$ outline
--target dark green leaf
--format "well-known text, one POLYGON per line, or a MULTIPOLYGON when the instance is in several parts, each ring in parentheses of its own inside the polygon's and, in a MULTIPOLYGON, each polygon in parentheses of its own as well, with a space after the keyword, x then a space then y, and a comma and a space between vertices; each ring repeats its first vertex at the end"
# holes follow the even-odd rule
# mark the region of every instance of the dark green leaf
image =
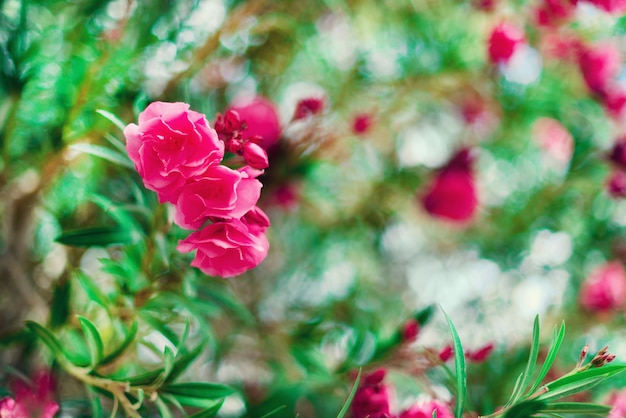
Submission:
POLYGON ((626 370, 626 365, 607 365, 597 368, 592 368, 570 375, 566 375, 547 384, 546 386, 551 390, 585 379, 605 375, 609 377, 613 376, 626 370))
POLYGON ((539 351, 540 339, 540 332, 539 317, 535 316, 533 327, 532 342, 528 361, 525 369, 516 383, 514 390, 509 400, 506 404, 507 406, 516 402, 521 398, 525 388, 529 385, 532 376, 534 372, 539 351))
POLYGON ((109 302, 107 297, 101 292, 98 286, 96 286, 90 278, 80 271, 77 271, 76 277, 79 283, 85 292, 87 296, 91 301, 95 302, 106 309, 108 309, 109 302))
POLYGON ((231 395, 235 392, 233 388, 219 383, 201 382, 195 383, 179 383, 167 385, 161 389, 161 391, 178 397, 179 395, 185 397, 202 399, 207 400, 212 400, 224 398, 231 395))
POLYGON ((122 229, 118 227, 91 227, 75 230, 67 231, 55 239, 55 241, 65 245, 77 247, 107 246, 117 244, 127 244, 133 242, 135 238, 133 233, 127 229, 122 229))
POLYGON ((138 322, 133 322, 130 329, 126 335, 123 341, 120 346, 110 353, 104 356, 100 362, 100 365, 104 365, 109 363, 113 361, 125 351, 127 347, 129 347, 132 342, 133 344, 138 328, 138 322))
POLYGON ((269 418, 276 415, 277 413, 281 411, 287 407, 286 405, 282 405, 269 412, 260 417, 261 418, 269 418))
POLYGON ((154 402, 155 402, 161 418, 173 418, 174 416, 167 405, 165 403, 161 397, 157 396, 154 402))
POLYGON ((66 280, 61 280, 55 285, 52 298, 52 305, 50 311, 50 328, 57 328, 66 323, 69 316, 70 309, 69 305, 70 291, 71 289, 70 282, 66 280))
POLYGON ((64 360, 64 355, 62 347, 58 339, 54 335, 51 331, 37 323, 32 321, 26 321, 25 326, 32 332, 50 349, 52 353, 58 361, 64 360))
POLYGON ((361 368, 360 368, 350 393, 338 415, 337 418, 342 418, 346 415, 358 388, 360 381, 362 370, 361 368))
POLYGON ((532 400, 528 401, 525 401, 515 405, 512 407, 505 413, 504 418, 528 418, 542 409, 545 408, 546 404, 545 402, 536 400, 532 400))
POLYGON ((126 168, 135 170, 134 165, 126 155, 121 154, 106 147, 87 143, 77 143, 70 146, 71 150, 82 152, 104 159, 108 161, 126 168))
POLYGON ((103 357, 104 348, 101 336, 97 328, 91 321, 86 318, 81 316, 77 316, 84 333, 89 349, 91 360, 91 366, 95 368, 99 364, 103 357))
POLYGON ((188 417, 191 418, 211 418, 215 417, 221 408, 223 404, 223 400, 217 403, 212 407, 210 407, 194 414, 188 417))
POLYGON ((605 416, 611 411, 612 407, 608 406, 588 403, 570 402, 563 402, 559 403, 555 403, 549 404, 539 412, 556 413, 585 414, 590 414, 600 416, 605 416))
POLYGON ((461 342, 455 327, 447 313, 444 311, 452 337, 455 357, 456 381, 457 386, 455 416, 455 418, 462 418, 465 406, 466 387, 466 372, 465 357, 461 342))

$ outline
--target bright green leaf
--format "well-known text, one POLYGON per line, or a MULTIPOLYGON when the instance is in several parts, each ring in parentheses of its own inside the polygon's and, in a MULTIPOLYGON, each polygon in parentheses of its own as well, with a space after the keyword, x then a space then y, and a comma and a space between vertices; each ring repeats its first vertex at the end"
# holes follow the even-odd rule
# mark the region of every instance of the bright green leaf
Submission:
POLYGON ((94 368, 99 364, 103 357, 104 347, 102 339, 100 333, 95 325, 88 319, 84 317, 77 315, 78 319, 85 335, 90 354, 91 360, 91 366, 94 368))
POLYGON ((342 418, 346 415, 358 388, 360 381, 362 370, 363 369, 359 369, 355 382, 347 399, 339 413, 337 417, 338 418, 342 418))
POLYGON ((462 418, 465 406, 465 399, 467 387, 466 378, 466 368, 464 351, 460 339, 452 321, 448 315, 444 310, 444 314, 447 320, 453 341, 455 358, 456 380, 457 387, 456 394, 456 399, 455 418, 462 418))
POLYGON ((121 154, 106 147, 87 143, 76 143, 68 147, 72 150, 85 153, 97 157, 101 158, 120 166, 135 170, 134 166, 130 159, 125 155, 121 154))

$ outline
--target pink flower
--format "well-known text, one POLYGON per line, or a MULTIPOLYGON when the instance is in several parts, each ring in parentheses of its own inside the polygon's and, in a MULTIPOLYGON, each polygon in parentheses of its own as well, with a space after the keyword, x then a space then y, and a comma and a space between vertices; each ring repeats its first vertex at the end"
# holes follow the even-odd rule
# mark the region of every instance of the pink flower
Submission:
POLYGON ((147 188, 156 192, 160 202, 176 202, 181 189, 187 182, 205 171, 207 167, 219 164, 224 154, 224 145, 202 114, 189 110, 189 105, 184 103, 153 102, 139 116, 139 125, 130 124, 125 128, 126 146, 129 155, 147 188))
POLYGON ((617 138, 611 151, 609 157, 612 162, 616 165, 621 168, 626 169, 626 134, 623 137, 617 138))
POLYGON ((525 42, 524 37, 524 33, 517 27, 507 22, 502 22, 495 27, 492 31, 488 41, 488 52, 490 61, 495 64, 508 62, 511 57, 519 46, 525 42))
POLYGON ((599 93, 603 93, 607 88, 611 80, 617 75, 620 65, 620 55, 618 50, 611 44, 599 44, 592 47, 584 48, 579 58, 579 66, 585 81, 590 90, 599 93))
POLYGON ((626 172, 619 170, 612 172, 607 182, 607 189, 610 195, 615 198, 622 198, 626 197, 626 172))
POLYGON ((306 98, 299 101, 296 106, 296 109, 292 118, 293 122, 294 121, 306 118, 312 115, 316 115, 322 112, 324 108, 325 102, 323 97, 309 97, 311 98, 306 98))
POLYGON ((589 311, 608 311, 621 308, 626 300, 626 273, 622 265, 619 261, 614 261, 602 265, 595 270, 583 283, 580 290, 579 297, 580 302, 583 308, 589 311))
POLYGON ((57 413, 59 406, 54 400, 54 381, 52 375, 47 371, 39 371, 34 376, 32 386, 21 380, 13 382, 14 399, 7 397, 0 399, 0 418, 28 418, 32 417, 45 418, 52 418, 57 413))
POLYGON ((259 145, 253 142, 246 142, 243 147, 243 156, 246 163, 250 166, 257 169, 266 169, 269 165, 268 156, 266 151, 259 145))
POLYGON ((608 416, 608 418, 622 418, 626 416, 626 389, 621 391, 615 391, 610 394, 606 404, 613 407, 608 416))
POLYGON ((196 229, 202 226, 209 218, 230 219, 239 219, 255 206, 260 196, 262 185, 258 180, 249 177, 248 173, 231 169, 225 166, 220 165, 209 168, 200 176, 187 183, 182 189, 176 203, 176 210, 174 218, 174 222, 183 228, 196 229))
POLYGON ((246 138, 250 138, 258 135, 262 140, 260 145, 266 150, 279 140, 281 133, 280 121, 276 107, 268 98, 258 96, 253 99, 248 101, 236 101, 229 109, 237 112, 241 122, 247 126, 242 135, 246 138))
POLYGON ((191 265, 198 268, 207 275, 223 277, 232 277, 243 273, 259 265, 266 258, 269 248, 269 244, 260 224, 258 229, 251 231, 248 225, 255 222, 252 218, 247 218, 243 221, 234 219, 228 222, 217 222, 193 233, 184 240, 179 241, 177 249, 182 252, 190 252, 196 250, 196 254, 191 265))
POLYGON ((493 343, 489 343, 475 350, 470 350, 466 351, 465 356, 469 361, 476 363, 484 362, 489 356, 492 352, 495 347, 493 343))
POLYGON ((265 233, 266 229, 270 226, 270 221, 266 214, 259 208, 255 206, 247 213, 240 220, 247 226, 248 230, 251 234, 255 236, 259 236, 265 233))
POLYGON ((437 410, 437 418, 453 418, 454 416, 449 407, 444 403, 438 400, 431 400, 426 402, 419 402, 412 406, 408 409, 401 412, 398 418, 432 418, 433 411, 437 410))
POLYGON ((537 24, 544 26, 554 26, 560 23, 562 23, 570 19, 574 14, 577 0, 544 0, 536 11, 537 24))
POLYGON ((379 369, 372 373, 364 376, 359 387, 356 392, 351 405, 352 415, 353 418, 385 418, 390 417, 389 394, 389 390, 387 386, 382 384, 386 373, 384 369, 379 369))
POLYGON ((454 349, 452 345, 447 345, 441 349, 438 354, 439 359, 444 363, 451 359, 454 354, 454 349))
POLYGON ((468 150, 463 150, 457 154, 437 176, 431 184, 421 201, 424 208, 428 213, 435 217, 445 220, 458 223, 463 223, 469 221, 474 215, 478 206, 478 202, 476 188, 473 174, 471 170, 471 158, 468 150))
POLYGON ((534 123, 533 130, 534 136, 539 145, 551 159, 560 164, 566 165, 571 159, 574 148, 574 141, 568 130, 557 120, 550 118, 540 118, 534 123))
POLYGON ((354 118, 352 124, 352 132, 358 135, 362 135, 368 132, 371 128, 373 121, 371 116, 368 114, 361 113, 363 114, 357 114, 354 118))

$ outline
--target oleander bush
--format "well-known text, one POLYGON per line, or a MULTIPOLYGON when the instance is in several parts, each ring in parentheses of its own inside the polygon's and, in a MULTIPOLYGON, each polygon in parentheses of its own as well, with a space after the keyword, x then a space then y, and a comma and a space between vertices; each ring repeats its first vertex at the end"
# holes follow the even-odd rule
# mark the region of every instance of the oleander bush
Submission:
POLYGON ((626 2, 622 0, 310 0, 292 1, 248 0, 0 0, 0 417, 297 417, 408 418, 626 416, 626 164, 626 2))

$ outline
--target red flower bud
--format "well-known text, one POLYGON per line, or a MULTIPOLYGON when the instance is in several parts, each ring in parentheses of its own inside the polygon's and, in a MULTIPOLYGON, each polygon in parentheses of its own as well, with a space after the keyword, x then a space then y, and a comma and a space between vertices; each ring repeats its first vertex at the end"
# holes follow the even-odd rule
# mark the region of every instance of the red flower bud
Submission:
POLYGON ((237 112, 240 120, 246 127, 243 137, 247 139, 257 135, 263 139, 262 148, 267 149, 279 140, 281 133, 280 122, 277 109, 271 101, 261 96, 258 96, 250 101, 243 101, 235 102, 229 110, 237 112))
POLYGON ((479 363, 485 361, 492 352, 495 347, 493 343, 489 343, 484 346, 476 350, 468 350, 465 354, 466 358, 472 362, 479 363))
POLYGON ((419 333, 420 326, 418 321, 414 319, 410 319, 404 323, 402 330, 402 338, 403 342, 410 342, 415 341, 419 333))
POLYGON ((306 98, 299 101, 296 106, 296 109, 292 118, 293 121, 303 119, 309 116, 314 115, 321 113, 324 108, 325 102, 323 97, 316 98, 315 96, 310 98, 306 98))
POLYGON ((454 353, 454 350, 452 345, 446 345, 445 347, 441 349, 438 355, 439 359, 444 363, 451 359, 454 353))
POLYGON ((592 47, 588 47, 583 50, 579 58, 579 66, 585 81, 590 90, 602 94, 607 88, 610 82, 618 73, 620 66, 620 55, 618 50, 611 44, 599 44, 592 47))
POLYGON ((247 142, 243 147, 243 155, 245 160, 247 164, 253 168, 260 169, 264 169, 268 167, 269 163, 267 153, 261 146, 252 142, 247 142))

